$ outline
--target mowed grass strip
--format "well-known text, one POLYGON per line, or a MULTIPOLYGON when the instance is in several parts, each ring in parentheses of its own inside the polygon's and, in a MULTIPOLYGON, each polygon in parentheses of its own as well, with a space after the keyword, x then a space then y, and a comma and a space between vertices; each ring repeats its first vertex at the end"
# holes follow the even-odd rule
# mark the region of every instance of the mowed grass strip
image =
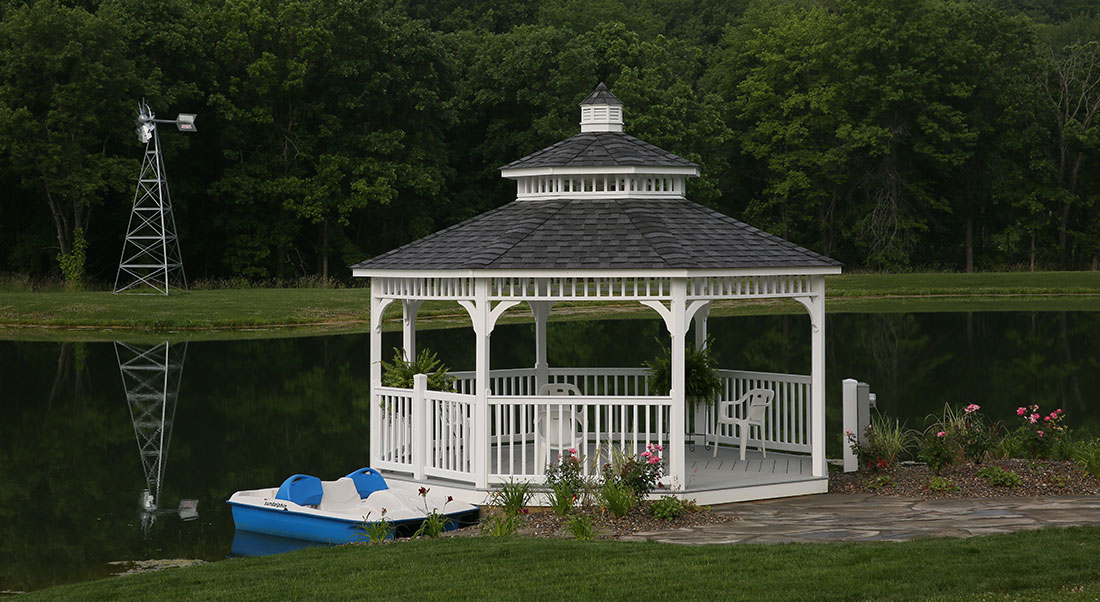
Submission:
POLYGON ((1074 527, 963 539, 937 538, 895 543, 863 543, 685 546, 667 544, 533 539, 461 538, 307 550, 270 557, 230 560, 197 567, 122 577, 53 588, 21 597, 26 600, 342 600, 358 599, 427 600, 871 600, 960 599, 1091 599, 1100 589, 1100 527, 1074 527), (1075 590, 1085 598, 1070 595, 1075 590))
MULTIPOLYGON (((114 295, 108 292, 44 292, 0 291, 0 329, 33 326, 52 328, 110 328, 156 330, 222 330, 310 326, 330 332, 335 324, 343 332, 362 332, 368 328, 369 290, 364 288, 326 289, 255 289, 202 290, 166 296, 114 295)), ((978 311, 1100 311, 1100 272, 981 273, 977 274, 864 274, 832 276, 827 279, 828 311, 835 312, 978 311)), ((554 319, 600 319, 618 317, 652 317, 652 312, 636 303, 561 303, 555 306, 554 319)), ((791 301, 721 301, 713 315, 743 315, 800 313, 805 310, 791 301)), ((456 326, 469 323, 466 314, 455 302, 428 302, 419 310, 423 328, 456 326)), ((531 319, 524 306, 508 311, 510 321, 531 319)), ((386 317, 391 322, 400 318, 399 304, 390 304, 386 317)), ((25 338, 6 330, 4 338, 25 338)))

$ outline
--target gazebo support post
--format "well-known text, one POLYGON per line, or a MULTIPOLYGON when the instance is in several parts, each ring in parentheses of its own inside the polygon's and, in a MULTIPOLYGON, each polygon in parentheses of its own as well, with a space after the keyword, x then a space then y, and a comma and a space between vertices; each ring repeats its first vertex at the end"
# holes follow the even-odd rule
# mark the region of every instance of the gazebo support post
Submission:
MULTIPOLYGON (((695 350, 700 351, 705 348, 708 334, 707 323, 712 303, 708 301, 696 311, 692 320, 694 325, 695 350)), ((707 429, 707 411, 711 403, 695 404, 693 412, 693 421, 689 428, 693 435, 692 439, 693 445, 696 440, 695 435, 702 434, 705 440, 707 429)))
POLYGON ((687 305, 687 278, 672 278, 671 283, 671 296, 668 325, 670 333, 672 366, 671 375, 671 389, 672 407, 670 419, 670 440, 666 455, 668 461, 670 482, 671 487, 682 489, 686 487, 685 433, 686 429, 685 386, 685 341, 688 324, 687 305))
POLYGON ((811 325, 811 384, 810 391, 811 403, 810 412, 811 416, 810 425, 812 474, 816 477, 827 476, 825 452, 825 279, 823 275, 811 275, 809 279, 809 296, 794 298, 806 307, 809 314, 811 325))
POLYGON ((476 403, 474 412, 473 447, 473 463, 476 487, 480 489, 488 489, 489 460, 490 456, 488 397, 490 393, 490 342, 491 332, 488 293, 488 278, 476 278, 475 283, 475 299, 471 307, 466 306, 471 316, 476 339, 475 364, 475 387, 476 403))
POLYGON ((535 323, 535 341, 536 345, 535 356, 535 390, 529 394, 536 394, 539 389, 548 382, 547 337, 547 321, 554 302, 548 301, 528 301, 535 323))
MULTIPOLYGON (((385 308, 392 300, 379 297, 374 292, 380 288, 378 278, 371 278, 370 334, 370 384, 371 388, 370 417, 373 433, 377 433, 376 426, 382 424, 381 408, 374 393, 381 386, 382 366, 382 319, 385 308)), ((381 458, 381 438, 375 435, 371 435, 369 443, 369 458, 372 462, 381 458)))
POLYGON ((406 360, 411 362, 415 361, 417 352, 416 345, 416 323, 418 311, 424 300, 402 300, 402 323, 403 345, 406 360))

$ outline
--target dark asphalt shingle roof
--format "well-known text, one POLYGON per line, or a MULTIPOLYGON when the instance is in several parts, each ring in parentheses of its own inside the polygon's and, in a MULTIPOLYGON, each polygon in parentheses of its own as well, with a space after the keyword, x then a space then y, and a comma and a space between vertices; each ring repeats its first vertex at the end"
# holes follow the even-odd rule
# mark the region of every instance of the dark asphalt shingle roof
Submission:
POLYGON ((505 165, 499 169, 510 169, 544 167, 628 166, 649 167, 690 167, 699 168, 697 164, 632 136, 619 132, 583 132, 505 165))
POLYGON ((602 81, 596 87, 580 104, 583 105, 597 104, 616 105, 624 105, 618 98, 614 96, 602 81))
POLYGON ((622 199, 618 200, 570 200, 516 201, 356 265, 356 269, 399 270, 530 269, 714 269, 840 266, 839 262, 803 248, 720 213, 683 199, 663 200, 622 199))

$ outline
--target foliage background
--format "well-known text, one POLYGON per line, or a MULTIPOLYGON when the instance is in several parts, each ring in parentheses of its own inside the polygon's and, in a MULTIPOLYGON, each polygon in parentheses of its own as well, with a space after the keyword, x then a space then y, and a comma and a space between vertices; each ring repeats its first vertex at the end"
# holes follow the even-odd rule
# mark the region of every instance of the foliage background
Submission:
POLYGON ((1040 268, 1096 269, 1100 260, 1100 20, 1096 1, 1010 0, 790 0, 772 1, 642 0, 386 0, 0 0, 0 270, 36 279, 56 279, 59 255, 72 255, 77 228, 87 240, 85 278, 102 284, 114 276, 141 152, 131 131, 137 101, 144 96, 161 117, 198 112, 199 134, 163 136, 185 263, 190 279, 290 279, 317 275, 347 280, 348 265, 510 201, 515 185, 500 178, 497 167, 577 132, 577 103, 601 80, 626 104, 627 131, 700 164, 704 175, 691 183, 689 198, 844 261, 850 268, 954 270, 1040 268))

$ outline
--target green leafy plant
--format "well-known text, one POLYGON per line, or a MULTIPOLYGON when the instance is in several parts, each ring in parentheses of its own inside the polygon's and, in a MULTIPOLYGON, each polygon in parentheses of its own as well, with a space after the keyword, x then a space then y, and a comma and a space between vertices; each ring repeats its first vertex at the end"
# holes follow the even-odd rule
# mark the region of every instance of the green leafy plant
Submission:
POLYGON ((513 536, 517 534, 521 523, 521 519, 519 515, 514 515, 502 511, 492 513, 481 525, 481 530, 483 534, 494 537, 502 537, 513 536))
POLYGON ((58 253, 57 258, 66 289, 73 291, 83 291, 86 259, 87 242, 82 228, 78 227, 73 229, 72 248, 68 254, 58 253))
POLYGON ((978 476, 984 478, 992 485, 1006 487, 1015 487, 1020 485, 1022 481, 1019 475, 1014 472, 1006 470, 998 466, 987 466, 978 471, 978 476))
MULTIPOLYGON (((444 513, 437 508, 431 508, 427 501, 427 495, 430 489, 422 487, 417 491, 424 501, 424 510, 427 515, 427 517, 413 535, 415 537, 421 537, 438 538, 450 526, 452 521, 446 517, 444 513)), ((444 510, 449 503, 454 499, 449 495, 444 504, 444 510)))
POLYGON ((687 509, 685 503, 679 498, 672 496, 662 496, 660 499, 652 503, 649 508, 651 515, 662 520, 672 520, 677 518, 684 514, 687 509))
POLYGON ((595 533, 594 523, 591 517, 582 514, 572 518, 569 524, 569 530, 575 540, 584 541, 593 540, 595 533))
POLYGON ((522 513, 526 513, 526 509, 533 495, 530 484, 525 481, 516 481, 511 480, 501 485, 500 489, 493 494, 494 504, 500 506, 503 512, 511 516, 516 516, 522 513))
POLYGON ((424 374, 428 376, 427 386, 428 390, 443 391, 453 391, 454 378, 449 373, 449 368, 442 364, 435 353, 426 348, 421 350, 413 362, 406 359, 402 349, 394 348, 394 355, 392 363, 382 362, 382 386, 409 389, 413 388, 415 374, 424 374))
POLYGON ((621 481, 613 480, 607 480, 600 489, 600 500, 605 508, 616 518, 621 518, 630 512, 638 503, 638 499, 634 491, 627 485, 621 481))
POLYGON ((944 492, 958 490, 958 486, 948 479, 940 476, 934 476, 929 481, 928 488, 933 491, 944 492))
POLYGON ((885 488, 891 487, 895 485, 895 480, 889 474, 879 474, 869 481, 867 487, 872 490, 879 490, 885 488))
POLYGON ((577 499, 577 495, 573 488, 567 483, 558 483, 550 486, 548 497, 549 506, 554 513, 559 516, 566 516, 572 509, 577 499))
POLYGON ((1083 471, 1095 477, 1100 478, 1100 438, 1089 441, 1081 441, 1077 443, 1074 450, 1073 457, 1079 468, 1083 471))
MULTIPOLYGON (((711 342, 709 338, 700 350, 691 345, 685 347, 685 399, 697 403, 713 403, 721 389, 721 382, 716 371, 718 364, 716 357, 711 351, 711 342)), ((661 356, 642 363, 647 369, 649 390, 653 394, 668 395, 672 387, 672 360, 670 348, 665 348, 661 356)))
POLYGON ((358 533, 359 537, 365 538, 369 543, 382 543, 393 537, 394 529, 392 522, 386 518, 387 509, 383 508, 381 512, 381 518, 376 521, 370 521, 370 512, 365 516, 362 523, 355 526, 358 533))

